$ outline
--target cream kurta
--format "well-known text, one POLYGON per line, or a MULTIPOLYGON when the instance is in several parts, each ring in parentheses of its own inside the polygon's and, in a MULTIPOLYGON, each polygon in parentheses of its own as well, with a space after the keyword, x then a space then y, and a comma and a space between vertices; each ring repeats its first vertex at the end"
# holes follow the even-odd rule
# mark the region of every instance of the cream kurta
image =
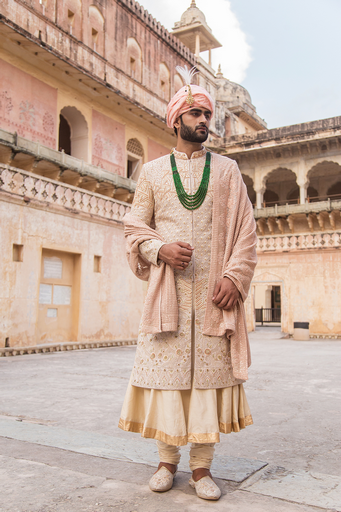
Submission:
MULTIPOLYGON (((157 334, 146 334, 140 330, 134 366, 119 425, 122 429, 139 432, 144 436, 159 439, 169 444, 183 445, 189 442, 219 442, 219 432, 237 431, 253 423, 241 381, 233 378, 230 353, 230 343, 226 336, 206 336, 202 333, 205 313, 211 254, 213 190, 212 181, 212 170, 207 194, 204 202, 197 210, 191 211, 184 208, 178 198, 174 185, 169 155, 144 165, 137 187, 131 213, 147 224, 155 223, 155 229, 167 243, 179 241, 190 243, 195 249, 191 261, 185 271, 175 270, 174 275, 179 308, 178 330, 174 332, 164 332, 157 334)), ((190 160, 186 154, 174 151, 177 167, 186 193, 194 193, 199 187, 207 154, 205 149, 193 154, 190 160)), ((141 255, 152 264, 157 265, 157 255, 162 242, 151 240, 141 244, 139 248, 141 255)))
MULTIPOLYGON (((212 170, 207 194, 204 202, 197 210, 191 211, 184 208, 178 199, 173 180, 169 154, 144 166, 139 181, 131 213, 149 225, 153 221, 157 232, 162 236, 166 243, 180 241, 190 243, 195 249, 191 261, 185 270, 175 270, 174 275, 179 308, 178 332, 165 332, 158 334, 147 334, 140 331, 132 379, 132 384, 142 387, 157 389, 190 389, 193 380, 194 387, 202 389, 227 387, 243 382, 233 377, 232 372, 229 342, 226 336, 216 337, 202 335, 206 305, 211 253, 213 190, 212 181, 212 170), (193 348, 191 335, 192 313, 195 318, 193 335, 194 341, 193 348)), ((187 193, 194 193, 200 185, 206 158, 206 149, 192 154, 190 161, 185 153, 174 152, 179 173, 184 187, 187 193)), ((162 242, 154 240, 140 244, 140 253, 153 264, 157 264, 157 254, 162 242)))

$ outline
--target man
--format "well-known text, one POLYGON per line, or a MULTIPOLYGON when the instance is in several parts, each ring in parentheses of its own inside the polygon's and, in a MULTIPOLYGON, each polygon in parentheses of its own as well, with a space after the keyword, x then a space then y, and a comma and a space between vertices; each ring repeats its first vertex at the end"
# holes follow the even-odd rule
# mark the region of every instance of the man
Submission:
POLYGON ((253 422, 242 385, 246 379, 250 358, 243 302, 247 296, 256 261, 256 234, 252 208, 236 162, 208 151, 202 145, 207 139, 214 107, 212 98, 206 90, 190 83, 191 77, 183 71, 187 83, 170 101, 167 112, 167 123, 177 134, 177 144, 172 153, 144 165, 139 179, 131 212, 124 219, 129 264, 138 277, 149 281, 139 333, 136 357, 119 424, 120 428, 156 439, 160 458, 160 465, 148 484, 153 491, 164 492, 171 488, 180 458, 179 446, 191 441, 190 464, 192 476, 189 482, 201 499, 218 500, 221 494, 210 473, 215 443, 219 442, 219 433, 237 432, 253 422))

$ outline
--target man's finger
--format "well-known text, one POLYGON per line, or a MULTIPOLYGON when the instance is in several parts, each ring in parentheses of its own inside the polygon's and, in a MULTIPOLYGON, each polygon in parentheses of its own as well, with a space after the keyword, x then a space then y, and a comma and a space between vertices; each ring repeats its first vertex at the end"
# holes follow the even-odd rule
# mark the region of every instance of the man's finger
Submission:
POLYGON ((183 242, 180 241, 176 243, 178 244, 178 245, 189 250, 193 251, 194 250, 194 246, 193 248, 190 244, 183 242))
POLYGON ((215 300, 220 290, 221 284, 219 281, 215 286, 213 294, 212 301, 216 301, 215 300))
POLYGON ((187 262, 187 263, 191 261, 191 257, 182 255, 178 257, 177 256, 176 260, 180 265, 183 262, 187 262))
POLYGON ((230 297, 230 300, 229 300, 224 308, 225 309, 229 309, 233 308, 236 304, 238 300, 238 297, 230 297))
POLYGON ((229 299, 229 295, 226 295, 226 291, 225 293, 221 286, 220 289, 218 293, 213 301, 215 304, 219 304, 226 296, 228 300, 229 299))
POLYGON ((187 249, 185 248, 181 248, 180 250, 180 254, 188 256, 191 256, 192 254, 192 250, 187 249))
POLYGON ((224 296, 221 301, 217 304, 216 303, 217 307, 224 309, 227 305, 229 302, 229 297, 225 296, 224 296))

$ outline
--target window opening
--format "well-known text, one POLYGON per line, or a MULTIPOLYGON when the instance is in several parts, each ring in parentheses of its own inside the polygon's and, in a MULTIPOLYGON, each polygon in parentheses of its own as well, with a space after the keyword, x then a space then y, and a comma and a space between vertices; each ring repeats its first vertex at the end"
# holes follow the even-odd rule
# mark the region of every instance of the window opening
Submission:
POLYGON ((93 48, 95 52, 96 50, 96 46, 98 38, 98 31, 96 29, 92 28, 92 34, 93 48))
POLYGON ((23 260, 23 245, 17 244, 13 244, 13 261, 16 262, 22 262, 23 260))
POLYGON ((95 254, 94 259, 94 272, 99 273, 101 273, 101 256, 96 256, 95 254))
POLYGON ((72 36, 72 28, 74 21, 75 15, 72 11, 68 9, 68 14, 69 30, 69 31, 72 36))
POLYGON ((134 78, 136 69, 136 60, 134 58, 130 57, 130 73, 133 78, 134 78))
POLYGON ((70 126, 68 122, 62 114, 60 114, 59 135, 59 151, 64 151, 66 154, 71 155, 71 131, 70 126))

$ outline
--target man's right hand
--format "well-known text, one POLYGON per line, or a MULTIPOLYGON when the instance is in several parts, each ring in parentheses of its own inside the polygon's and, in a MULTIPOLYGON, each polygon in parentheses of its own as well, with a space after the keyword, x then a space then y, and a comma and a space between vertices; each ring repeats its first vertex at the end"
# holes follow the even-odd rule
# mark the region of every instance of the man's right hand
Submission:
POLYGON ((194 248, 187 243, 183 242, 173 242, 175 243, 166 244, 161 247, 158 254, 158 258, 168 264, 173 268, 178 270, 182 270, 186 269, 191 259, 194 248))

